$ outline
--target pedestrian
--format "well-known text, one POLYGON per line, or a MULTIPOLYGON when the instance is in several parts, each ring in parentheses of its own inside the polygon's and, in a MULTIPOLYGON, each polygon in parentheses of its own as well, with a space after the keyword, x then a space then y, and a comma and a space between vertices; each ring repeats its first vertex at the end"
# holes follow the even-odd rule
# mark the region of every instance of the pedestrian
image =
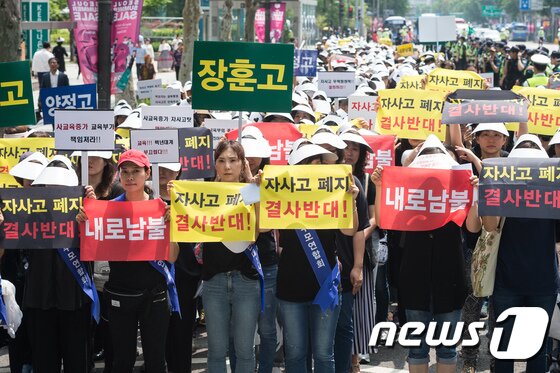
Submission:
POLYGON ((50 70, 49 62, 50 58, 55 57, 50 51, 51 46, 49 42, 43 42, 42 49, 39 49, 33 56, 32 64, 31 68, 33 76, 37 76, 39 82, 41 82, 43 76, 48 74, 50 70))
POLYGON ((57 60, 58 61, 59 69, 61 72, 65 72, 65 57, 68 57, 68 54, 66 50, 62 45, 65 41, 64 38, 60 37, 56 39, 57 45, 57 46, 53 48, 53 53, 57 60))
POLYGON ((54 88, 58 87, 69 86, 69 80, 67 75, 59 70, 58 60, 54 57, 51 57, 48 61, 49 66, 50 70, 49 73, 42 75, 40 82, 40 88, 54 88))
POLYGON ((153 63, 153 60, 150 54, 146 54, 144 57, 144 63, 141 68, 140 73, 139 80, 149 80, 154 79, 156 74, 155 67, 153 63))
POLYGON ((176 80, 180 80, 179 75, 184 47, 183 43, 179 41, 177 48, 172 52, 173 62, 172 67, 175 71, 176 75, 176 80))

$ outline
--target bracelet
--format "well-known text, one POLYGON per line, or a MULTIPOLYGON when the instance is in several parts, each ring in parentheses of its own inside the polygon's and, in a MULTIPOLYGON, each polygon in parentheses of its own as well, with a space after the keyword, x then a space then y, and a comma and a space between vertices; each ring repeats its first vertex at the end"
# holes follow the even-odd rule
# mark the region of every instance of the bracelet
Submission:
POLYGON ((357 211, 357 206, 354 206, 353 213, 356 213, 357 211))

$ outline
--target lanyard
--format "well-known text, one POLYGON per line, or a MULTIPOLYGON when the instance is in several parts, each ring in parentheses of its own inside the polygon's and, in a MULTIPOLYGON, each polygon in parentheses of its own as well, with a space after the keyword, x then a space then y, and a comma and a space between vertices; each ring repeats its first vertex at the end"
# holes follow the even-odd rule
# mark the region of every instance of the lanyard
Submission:
POLYGON ((8 325, 8 321, 7 317, 6 308, 3 297, 2 292, 1 279, 1 275, 0 278, 0 323, 3 325, 8 325))
POLYGON ((265 302, 265 293, 264 276, 258 253, 258 249, 256 244, 251 244, 244 252, 250 260, 257 271, 259 276, 259 280, 261 289, 261 312, 264 312, 265 302))
POLYGON ((149 263, 159 272, 165 277, 168 289, 172 312, 177 312, 181 318, 180 308, 177 291, 174 280, 175 276, 175 272, 174 265, 165 261, 160 260, 158 261, 150 261, 149 263))

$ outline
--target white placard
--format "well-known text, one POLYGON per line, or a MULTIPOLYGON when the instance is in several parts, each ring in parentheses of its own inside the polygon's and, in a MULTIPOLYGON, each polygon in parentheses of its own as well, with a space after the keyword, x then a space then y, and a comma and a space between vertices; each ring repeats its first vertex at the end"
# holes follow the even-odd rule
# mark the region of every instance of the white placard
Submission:
POLYGON ((160 106, 165 106, 174 105, 181 101, 181 93, 179 89, 161 88, 156 88, 151 90, 151 105, 160 106))
POLYGON ((491 73, 481 73, 479 74, 487 83, 490 89, 494 87, 494 73, 490 72, 491 73))
POLYGON ((142 99, 151 98, 151 91, 154 89, 163 87, 162 86, 162 80, 160 79, 154 79, 150 80, 144 80, 138 81, 137 86, 137 95, 139 99, 142 99))
POLYGON ((137 149, 144 152, 148 157, 151 163, 172 163, 179 162, 179 153, 178 130, 132 130, 130 133, 130 145, 132 149, 137 149))
POLYGON ((238 128, 238 119, 230 120, 206 119, 203 126, 211 130, 213 138, 213 147, 215 150, 222 137, 224 137, 227 132, 234 130, 238 128))
POLYGON ((419 42, 437 42, 456 41, 456 25, 454 16, 433 16, 423 16, 419 17, 419 42))
POLYGON ((84 110, 56 110, 54 116, 55 148, 59 150, 78 150, 82 151, 103 150, 114 150, 115 146, 114 116, 113 111, 84 110))
POLYGON ((177 128, 193 127, 193 112, 192 107, 188 106, 143 106, 141 110, 142 129, 154 129, 177 128))
POLYGON ((318 72, 318 88, 326 93, 327 96, 331 98, 346 98, 355 92, 355 72, 318 72))
POLYGON ((376 119, 377 114, 374 110, 374 105, 377 98, 376 96, 360 95, 350 95, 348 98, 348 120, 350 120, 358 118, 362 118, 369 122, 369 128, 373 129, 376 119))

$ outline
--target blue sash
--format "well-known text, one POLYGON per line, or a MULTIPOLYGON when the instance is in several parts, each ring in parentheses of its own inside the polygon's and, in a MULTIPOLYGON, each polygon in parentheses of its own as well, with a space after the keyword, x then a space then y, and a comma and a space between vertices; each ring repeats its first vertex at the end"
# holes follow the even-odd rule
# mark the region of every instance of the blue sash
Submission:
POLYGON ((83 291, 92 301, 91 309, 91 313, 96 322, 99 323, 100 313, 100 304, 97 291, 93 283, 92 279, 88 274, 84 265, 79 259, 79 251, 75 248, 65 248, 63 249, 58 249, 59 254, 83 291))
POLYGON ((320 288, 312 304, 318 304, 324 313, 329 307, 332 311, 339 303, 338 290, 338 286, 340 282, 340 275, 338 265, 335 264, 331 271, 329 262, 319 238, 315 230, 304 230, 296 229, 295 231, 302 247, 312 268, 316 278, 320 286, 320 288))
POLYGON ((177 312, 181 318, 180 308, 177 291, 174 280, 175 276, 175 272, 174 265, 165 261, 160 260, 158 261, 150 261, 149 263, 159 272, 165 277, 168 289, 172 312, 177 312))
POLYGON ((256 244, 251 244, 244 252, 250 260, 257 271, 258 272, 261 291, 261 313, 264 312, 265 304, 265 293, 264 276, 263 272, 258 253, 258 249, 256 244))
MULTIPOLYGON (((181 316, 177 290, 174 280, 175 276, 175 272, 174 265, 165 261, 149 261, 150 265, 163 275, 165 279, 168 288, 168 292, 170 300, 172 312, 177 312, 181 316)), ((112 200, 114 201, 126 201, 126 194, 124 193, 112 200)))
POLYGON ((0 324, 5 325, 9 324, 8 323, 6 309, 4 301, 2 294, 1 277, 0 275, 0 324))

